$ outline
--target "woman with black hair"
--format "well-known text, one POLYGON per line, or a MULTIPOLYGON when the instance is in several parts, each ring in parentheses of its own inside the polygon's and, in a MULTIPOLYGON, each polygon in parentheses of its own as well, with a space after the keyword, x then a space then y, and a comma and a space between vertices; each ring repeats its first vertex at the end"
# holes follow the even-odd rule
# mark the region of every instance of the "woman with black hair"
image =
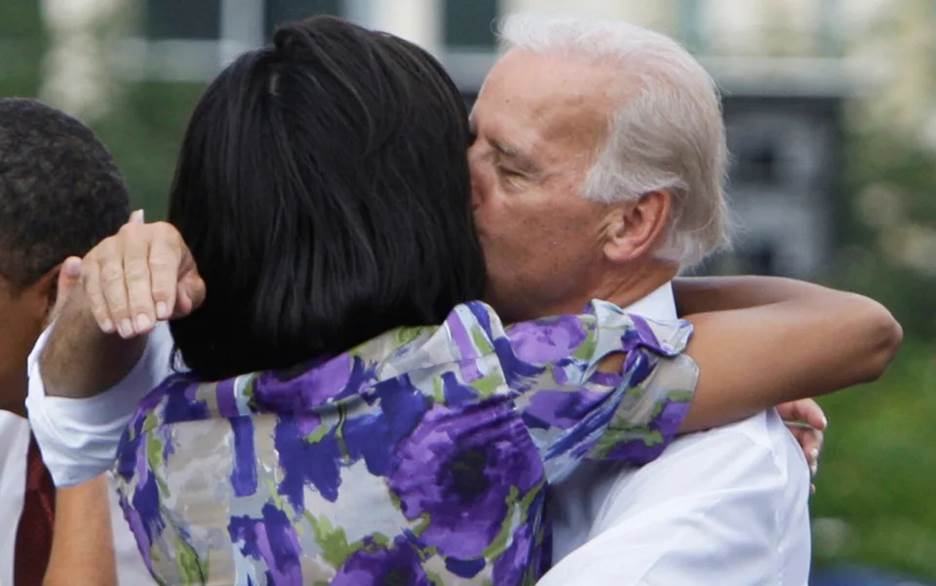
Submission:
MULTIPOLYGON (((693 327, 687 321, 655 322, 627 314, 608 302, 594 301, 581 313, 504 326, 492 308, 478 301, 485 284, 484 260, 471 222, 467 116, 456 87, 433 58, 409 42, 326 17, 280 28, 271 47, 246 53, 223 71, 203 95, 189 124, 171 197, 169 218, 190 250, 210 294, 196 311, 170 325, 185 367, 143 398, 119 445, 117 468, 125 513, 151 572, 163 583, 331 584, 533 583, 549 565, 545 488, 586 458, 640 464, 655 458, 683 426, 699 371, 684 351, 693 327)), ((807 392, 829 391, 807 373, 801 379, 765 382, 764 396, 782 395, 794 383, 807 392)), ((699 363, 709 380, 729 386, 741 367, 699 363)), ((736 317, 728 313, 698 325, 709 340, 736 317)), ((778 371, 814 358, 792 348, 778 359, 778 371)), ((722 397, 699 397, 711 404, 730 401, 732 387, 722 397)))

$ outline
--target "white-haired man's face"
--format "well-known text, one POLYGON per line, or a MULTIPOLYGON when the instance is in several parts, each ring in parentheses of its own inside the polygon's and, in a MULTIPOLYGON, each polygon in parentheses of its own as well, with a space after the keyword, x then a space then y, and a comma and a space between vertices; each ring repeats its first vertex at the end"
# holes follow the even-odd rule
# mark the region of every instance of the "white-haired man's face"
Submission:
POLYGON ((612 92, 616 86, 611 70, 585 60, 513 50, 496 63, 487 78, 472 112, 472 129, 476 137, 469 151, 476 226, 484 249, 489 276, 486 298, 507 320, 518 320, 546 314, 579 311, 589 292, 598 286, 604 266, 609 206, 584 199, 581 195, 586 176, 607 136, 609 116, 615 103, 612 92))

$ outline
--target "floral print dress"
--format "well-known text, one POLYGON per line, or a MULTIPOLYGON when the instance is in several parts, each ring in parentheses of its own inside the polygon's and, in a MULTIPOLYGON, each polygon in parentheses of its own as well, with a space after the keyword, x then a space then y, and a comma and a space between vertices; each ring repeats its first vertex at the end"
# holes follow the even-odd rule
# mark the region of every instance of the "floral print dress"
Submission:
POLYGON ((441 326, 397 328, 334 358, 307 363, 286 371, 253 373, 218 382, 199 382, 184 374, 171 376, 142 400, 119 445, 116 472, 124 512, 152 575, 164 584, 323 584, 346 585, 533 584, 549 566, 551 549, 546 511, 547 487, 587 459, 643 464, 655 458, 673 438, 688 409, 697 378, 696 366, 683 352, 692 330, 688 322, 655 322, 627 314, 611 303, 592 301, 582 315, 547 318, 505 327, 490 307, 477 301, 457 306, 441 326))

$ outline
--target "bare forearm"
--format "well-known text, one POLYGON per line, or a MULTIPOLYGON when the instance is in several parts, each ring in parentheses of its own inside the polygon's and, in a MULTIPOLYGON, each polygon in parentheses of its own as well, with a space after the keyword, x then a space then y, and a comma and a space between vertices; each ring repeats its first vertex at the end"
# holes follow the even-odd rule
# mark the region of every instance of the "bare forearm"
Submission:
POLYGON ((48 568, 43 582, 44 586, 52 586, 78 584, 113 585, 117 583, 107 479, 103 475, 77 486, 58 489, 56 496, 56 515, 53 533, 53 545, 48 568))
POLYGON ((147 334, 128 339, 102 332, 88 308, 83 291, 78 290, 71 295, 54 327, 40 359, 40 370, 47 395, 72 398, 85 398, 93 396, 116 384, 128 374, 139 360, 146 348, 147 334))
POLYGON ((900 326, 883 306, 863 296, 824 289, 823 294, 807 299, 796 299, 737 310, 705 313, 688 316, 695 326, 695 334, 688 351, 699 364, 701 374, 695 400, 683 431, 703 429, 743 418, 782 402, 820 395, 872 380, 881 375, 895 354, 902 337, 900 326))

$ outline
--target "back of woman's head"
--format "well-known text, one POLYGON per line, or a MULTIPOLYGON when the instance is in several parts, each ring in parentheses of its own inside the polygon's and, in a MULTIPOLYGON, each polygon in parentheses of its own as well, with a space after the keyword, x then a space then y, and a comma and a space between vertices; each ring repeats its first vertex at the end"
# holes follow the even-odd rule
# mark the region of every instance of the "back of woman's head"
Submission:
POLYGON ((191 249, 209 290, 205 304, 189 317, 171 324, 176 344, 189 368, 200 378, 214 379, 254 370, 288 367, 311 357, 338 353, 396 326, 439 323, 455 304, 481 296, 484 278, 483 258, 471 222, 469 177, 466 159, 467 113, 455 86, 433 58, 416 46, 391 35, 369 31, 338 19, 319 17, 286 26, 276 32, 273 46, 243 55, 220 74, 198 103, 188 127, 170 199, 170 218, 191 249))

